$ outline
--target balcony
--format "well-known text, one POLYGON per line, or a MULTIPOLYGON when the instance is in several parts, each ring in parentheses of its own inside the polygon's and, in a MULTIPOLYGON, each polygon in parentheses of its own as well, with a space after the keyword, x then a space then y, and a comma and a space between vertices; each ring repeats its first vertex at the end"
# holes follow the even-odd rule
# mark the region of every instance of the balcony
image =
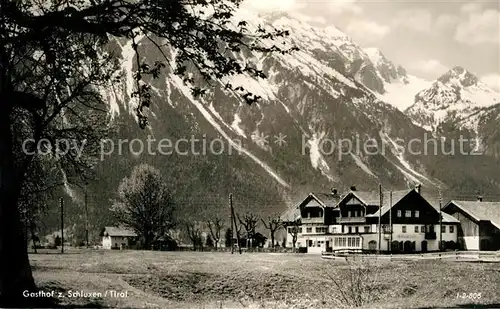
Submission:
POLYGON ((344 223, 366 223, 366 218, 364 217, 338 217, 337 219, 336 217, 336 222, 341 224, 344 223))
POLYGON ((301 220, 302 223, 305 224, 324 224, 325 219, 322 217, 312 217, 308 218, 306 217, 302 217, 301 220))
POLYGON ((428 240, 435 240, 436 238, 436 233, 434 232, 426 232, 425 235, 425 239, 428 240))

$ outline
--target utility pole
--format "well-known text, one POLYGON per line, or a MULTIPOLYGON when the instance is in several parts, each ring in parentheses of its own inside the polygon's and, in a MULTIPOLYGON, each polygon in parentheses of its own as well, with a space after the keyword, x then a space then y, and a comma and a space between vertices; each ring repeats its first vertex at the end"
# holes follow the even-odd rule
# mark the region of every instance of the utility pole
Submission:
POLYGON ((441 251, 443 250, 442 241, 442 199, 441 190, 439 190, 439 250, 441 251))
POLYGON ((390 191, 389 196, 389 208, 390 206, 389 213, 389 219, 390 233, 389 250, 392 254, 392 246, 393 234, 392 217, 392 191, 390 191))
POLYGON ((383 201, 382 188, 382 186, 383 185, 379 184, 379 192, 380 202, 379 209, 378 228, 378 254, 380 254, 381 248, 381 213, 383 201))
POLYGON ((230 196, 230 201, 231 209, 234 225, 235 230, 236 232, 237 244, 239 251, 240 254, 242 254, 242 252, 240 244, 240 238, 237 225, 235 213, 234 215, 234 209, 232 201, 232 193, 230 196))
POLYGON ((61 252, 63 255, 64 251, 64 201, 62 196, 60 199, 61 221, 61 252))
POLYGON ((85 218, 85 231, 86 243, 86 247, 89 248, 89 232, 88 215, 88 209, 87 196, 87 192, 85 188, 84 194, 85 218))
POLYGON ((233 215, 232 198, 232 194, 229 195, 230 213, 230 221, 231 225, 230 230, 230 238, 231 254, 234 254, 234 250, 233 237, 234 233, 233 226, 233 215))

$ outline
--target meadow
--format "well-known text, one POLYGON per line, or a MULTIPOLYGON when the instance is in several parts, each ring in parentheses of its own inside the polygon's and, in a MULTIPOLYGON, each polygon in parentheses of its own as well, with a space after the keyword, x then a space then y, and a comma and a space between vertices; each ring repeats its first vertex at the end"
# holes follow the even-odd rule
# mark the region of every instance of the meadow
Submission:
POLYGON ((347 260, 323 260, 319 255, 267 253, 255 253, 233 254, 225 252, 168 252, 85 250, 71 250, 66 253, 46 252, 30 255, 35 280, 41 290, 54 293, 54 298, 60 306, 68 308, 94 307, 133 308, 266 308, 272 309, 291 308, 337 308, 350 307, 373 308, 491 308, 500 306, 500 264, 441 260, 397 261, 355 258, 347 260))

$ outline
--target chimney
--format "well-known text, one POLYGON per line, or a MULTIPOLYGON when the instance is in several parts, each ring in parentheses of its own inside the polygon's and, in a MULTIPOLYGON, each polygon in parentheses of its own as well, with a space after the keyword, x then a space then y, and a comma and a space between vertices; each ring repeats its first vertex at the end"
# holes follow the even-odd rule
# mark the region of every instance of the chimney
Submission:
POLYGON ((419 185, 416 185, 415 189, 417 193, 421 194, 421 189, 422 185, 421 184, 417 184, 419 185))
POLYGON ((477 197, 477 201, 480 202, 482 202, 483 198, 481 195, 478 195, 477 197))
POLYGON ((338 192, 337 188, 332 188, 331 191, 332 195, 337 196, 338 194, 338 192))
POLYGON ((350 188, 351 191, 356 191, 356 186, 354 185, 353 184, 350 188))

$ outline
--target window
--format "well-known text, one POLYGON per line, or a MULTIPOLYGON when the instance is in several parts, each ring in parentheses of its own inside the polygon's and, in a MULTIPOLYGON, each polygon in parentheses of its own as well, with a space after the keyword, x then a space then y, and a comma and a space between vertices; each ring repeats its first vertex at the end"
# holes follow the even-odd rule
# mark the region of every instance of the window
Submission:
POLYGON ((348 211, 347 216, 350 217, 351 217, 351 211, 348 211))
POLYGON ((317 227, 315 228, 316 232, 317 233, 326 233, 326 227, 317 227))
POLYGON ((426 226, 421 226, 421 233, 425 233, 425 229, 426 231, 425 227, 426 226))
POLYGON ((355 227, 355 233, 359 233, 359 227, 355 227))
POLYGON ((412 217, 412 211, 410 210, 406 210, 405 213, 405 217, 410 218, 412 217))
POLYGON ((454 233, 454 226, 450 225, 449 227, 449 231, 450 233, 454 233))
POLYGON ((441 227, 441 231, 442 233, 446 233, 446 226, 442 225, 441 227))
POLYGON ((364 226, 364 233, 369 233, 369 231, 370 227, 368 226, 364 226))
POLYGON ((336 227, 332 227, 332 233, 336 233, 337 232, 337 228, 336 227))
POLYGON ((415 226, 415 233, 418 233, 419 231, 419 226, 415 226))
POLYGON ((406 233, 406 226, 402 226, 402 233, 406 233))
POLYGON ((361 241, 360 237, 334 237, 333 242, 333 246, 339 248, 345 248, 352 247, 359 248, 361 245, 361 241))
POLYGON ((302 227, 299 228, 299 233, 302 234, 302 227))
POLYGON ((397 217, 402 217, 402 211, 401 210, 397 210, 397 217))
POLYGON ((306 233, 312 233, 312 228, 311 227, 307 227, 306 229, 306 233))
POLYGON ((419 218, 419 211, 417 210, 415 210, 414 214, 415 218, 419 218))
POLYGON ((308 240, 308 247, 312 247, 313 245, 313 241, 312 240, 308 240))
POLYGON ((348 233, 352 233, 352 227, 348 227, 348 233))

